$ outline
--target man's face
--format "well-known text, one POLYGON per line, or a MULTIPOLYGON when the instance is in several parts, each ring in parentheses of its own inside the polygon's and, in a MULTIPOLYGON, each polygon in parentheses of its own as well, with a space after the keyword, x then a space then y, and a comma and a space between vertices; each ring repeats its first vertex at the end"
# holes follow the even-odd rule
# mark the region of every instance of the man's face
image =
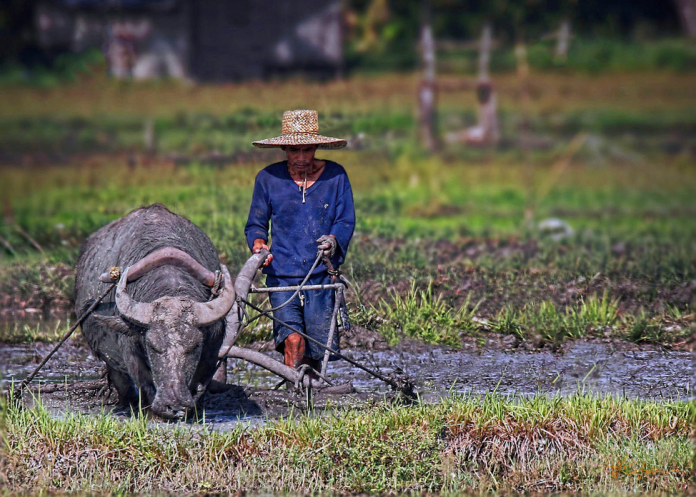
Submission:
POLYGON ((285 147, 286 156, 289 167, 295 169, 299 172, 303 172, 308 171, 313 163, 315 153, 317 149, 317 145, 293 145, 285 147))

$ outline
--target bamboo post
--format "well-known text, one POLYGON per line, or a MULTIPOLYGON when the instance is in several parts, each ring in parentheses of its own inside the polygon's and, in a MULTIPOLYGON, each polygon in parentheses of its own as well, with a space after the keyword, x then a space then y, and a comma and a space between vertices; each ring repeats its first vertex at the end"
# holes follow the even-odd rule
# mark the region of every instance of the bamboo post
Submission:
POLYGON ((678 10, 684 31, 687 37, 696 40, 696 0, 675 0, 676 5, 678 10))
POLYGON ((436 62, 435 43, 431 25, 427 20, 421 27, 420 44, 424 75, 418 91, 418 113, 419 133, 422 145, 429 151, 433 152, 437 150, 438 144, 436 130, 436 104, 437 90, 435 77, 436 71, 436 62))
POLYGON ((144 123, 144 142, 146 153, 150 155, 154 155, 157 147, 154 120, 152 117, 148 117, 144 123))
POLYGON ((557 35, 557 39, 556 58, 561 61, 565 62, 568 56, 568 52, 571 35, 570 23, 567 19, 562 22, 557 35))
POLYGON ((483 29, 482 32, 480 44, 479 63, 479 82, 486 82, 490 80, 489 72, 490 60, 492 48, 492 28, 490 24, 486 24, 483 29))
POLYGON ((527 192, 527 203, 524 214, 525 222, 529 225, 533 224, 534 212, 534 176, 533 166, 529 152, 530 144, 530 128, 529 115, 531 103, 529 89, 529 69, 526 46, 523 39, 519 39, 515 48, 515 53, 517 65, 517 73, 519 84, 520 114, 520 143, 524 158, 524 181, 527 192))
POLYGON ((481 132, 481 144, 492 144, 498 141, 500 135, 497 117, 497 100, 494 86, 490 80, 489 70, 492 46, 493 45, 492 28, 490 24, 486 24, 483 28, 480 47, 479 64, 479 79, 477 87, 478 115, 478 126, 481 132))

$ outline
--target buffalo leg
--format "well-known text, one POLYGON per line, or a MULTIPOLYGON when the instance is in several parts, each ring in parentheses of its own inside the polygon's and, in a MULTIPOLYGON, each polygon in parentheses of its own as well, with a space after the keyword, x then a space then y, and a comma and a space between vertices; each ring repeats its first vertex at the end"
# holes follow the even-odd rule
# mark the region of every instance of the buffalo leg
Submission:
POLYGON ((110 384, 114 386, 119 396, 118 409, 123 409, 131 407, 137 408, 138 402, 138 392, 130 376, 108 366, 108 379, 110 384))
POLYGON ((221 359, 221 364, 215 372, 213 376, 212 380, 207 389, 213 393, 217 393, 226 389, 227 375, 227 359, 221 359))
POLYGON ((143 408, 148 407, 154 402, 156 391, 149 365, 146 363, 146 354, 135 339, 126 338, 119 341, 123 349, 123 359, 127 368, 128 372, 139 392, 141 405, 143 408))
POLYGON ((212 328, 208 329, 204 329, 204 334, 207 333, 211 338, 207 346, 203 348, 198 366, 191 381, 190 387, 191 395, 195 398, 203 398, 199 390, 204 385, 208 385, 208 390, 212 393, 216 393, 227 390, 226 383, 226 376, 227 359, 222 359, 220 366, 216 369, 218 355, 222 342, 224 330, 212 328))

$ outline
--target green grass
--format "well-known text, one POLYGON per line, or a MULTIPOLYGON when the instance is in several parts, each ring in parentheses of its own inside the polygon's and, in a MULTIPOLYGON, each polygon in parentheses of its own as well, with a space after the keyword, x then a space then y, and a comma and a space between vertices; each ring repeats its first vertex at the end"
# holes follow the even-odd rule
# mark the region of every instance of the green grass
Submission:
MULTIPOLYGON (((527 49, 529 66, 534 70, 541 72, 565 72, 585 74, 594 74, 667 71, 676 73, 691 72, 696 68, 696 47, 686 39, 666 39, 643 42, 627 41, 597 37, 589 38, 577 37, 571 41, 567 59, 560 59, 555 56, 556 41, 541 41, 528 45, 527 49)), ((442 69, 449 72, 476 74, 478 70, 478 50, 452 50, 441 54, 440 58, 442 69)), ((506 47, 492 52, 491 70, 495 73, 516 71, 517 63, 513 47, 506 47)))
POLYGON ((58 320, 45 323, 43 321, 21 322, 4 322, 0 323, 0 340, 4 343, 56 342, 60 340, 65 333, 70 329, 71 324, 69 318, 65 321, 58 320))
MULTIPOLYGON (((472 320, 475 314, 476 308, 469 309, 468 301, 457 310, 452 309, 444 300, 442 295, 434 295, 431 281, 425 290, 418 290, 416 283, 412 282, 410 289, 403 296, 394 290, 388 291, 389 301, 382 299, 379 303, 376 314, 382 317, 375 323, 390 344, 398 343, 404 336, 428 343, 434 343, 455 346, 460 344, 460 333, 474 330, 475 326, 472 320)), ((364 305, 357 317, 358 323, 371 326, 369 311, 364 311, 364 305)))
MULTIPOLYGON (((522 339, 537 334, 543 339, 552 343, 560 343, 566 340, 580 338, 593 335, 608 336, 620 335, 612 326, 619 320, 618 307, 618 299, 611 299, 606 290, 601 297, 595 294, 581 300, 578 306, 566 307, 564 311, 560 311, 552 301, 533 302, 528 304, 520 311, 508 305, 500 311, 493 322, 491 328, 498 333, 516 335, 522 339)), ((637 340, 648 340, 648 335, 637 336, 632 328, 630 338, 637 340)))
MULTIPOLYGON (((524 152, 516 143, 520 116, 519 83, 513 76, 496 76, 504 141, 489 151, 447 143, 438 154, 428 155, 415 143, 413 104, 419 76, 384 74, 322 84, 296 81, 190 87, 172 82, 117 84, 93 75, 48 91, 11 85, 0 96, 0 149, 9 165, 1 170, 0 196, 3 200, 0 236, 13 246, 14 255, 0 246, 0 308, 33 308, 64 321, 71 308, 73 269, 81 242, 95 230, 141 205, 160 202, 195 222, 209 235, 224 262, 234 271, 249 257, 243 236, 254 176, 263 165, 283 158, 280 152, 251 149, 249 141, 276 133, 282 109, 318 107, 325 134, 350 137, 356 145, 350 150, 320 153, 346 166, 353 186, 358 225, 344 269, 363 296, 349 294, 359 324, 381 329, 391 342, 404 336, 455 345, 460 337, 493 330, 554 343, 580 336, 609 336, 674 345, 694 330, 696 291, 690 282, 696 279, 696 175, 694 168, 694 76, 660 73, 589 76, 532 73, 530 117, 536 133, 550 137, 550 148, 524 152), (538 230, 538 221, 553 217, 565 220, 574 232, 560 241, 538 230), (143 154, 143 125, 154 121, 159 156, 143 154), (587 140, 566 166, 568 144, 581 131, 587 140), (214 152, 232 156, 225 166, 206 164, 205 156, 214 152), (188 155, 190 162, 183 166, 166 157, 169 152, 188 155), (43 247, 39 253, 23 232, 43 247)), ((475 122, 474 91, 456 89, 462 78, 444 75, 438 101, 442 134, 475 122)), ((23 332, 9 326, 3 335, 17 341, 23 332)), ((38 333, 52 336, 53 324, 47 321, 38 333)), ((258 338, 267 337, 267 330, 259 328, 258 338)))
POLYGON ((91 416, 68 414, 62 419, 53 418, 40 406, 28 410, 4 409, 3 461, 0 475, 9 491, 22 493, 34 489, 67 492, 168 492, 185 493, 250 491, 295 493, 488 492, 530 491, 627 493, 640 492, 673 493, 685 490, 694 456, 688 432, 696 420, 693 404, 666 401, 658 403, 579 394, 569 398, 536 397, 527 399, 505 398, 490 394, 483 397, 451 397, 436 405, 396 406, 382 403, 359 410, 332 410, 321 416, 292 417, 252 428, 242 424, 227 432, 212 431, 204 425, 152 426, 144 416, 123 420, 107 415, 91 416))
MULTIPOLYGON (((277 131, 278 117, 276 112, 242 109, 236 112, 220 115, 187 111, 170 116, 148 117, 140 115, 75 117, 69 115, 28 117, 22 116, 0 118, 0 150, 17 155, 38 151, 56 154, 91 153, 125 153, 145 150, 144 136, 147 123, 152 119, 156 148, 160 153, 177 154, 193 157, 213 151, 219 154, 242 155, 249 151, 249 144, 260 136, 274 136, 277 131)), ((534 130, 547 136, 564 139, 579 132, 601 133, 612 138, 612 143, 598 142, 605 152, 613 146, 635 146, 635 138, 656 140, 653 135, 678 132, 696 134, 696 117, 691 109, 628 110, 609 106, 605 108, 576 110, 560 115, 554 112, 539 112, 529 119, 534 130)), ((416 121, 410 108, 377 113, 336 113, 325 120, 326 133, 332 136, 369 137, 361 146, 372 151, 387 152, 392 156, 408 151, 416 121)), ((440 129, 445 134, 476 123, 475 108, 445 108, 439 113, 440 129)), ((499 117, 502 135, 508 143, 516 138, 519 115, 518 110, 502 108, 499 117)), ((458 148, 456 154, 470 154, 474 157, 481 152, 458 148)))
MULTIPOLYGON (((561 216, 575 233, 557 242, 523 220, 529 197, 524 186, 524 168, 503 156, 486 165, 472 165, 465 162, 402 156, 392 162, 364 152, 338 152, 331 156, 346 166, 354 187, 358 227, 344 270, 355 283, 366 287, 367 297, 357 316, 358 323, 382 329, 391 342, 403 336, 456 345, 459 336, 485 331, 463 319, 477 303, 476 315, 495 324, 495 330, 528 338, 539 333, 545 341, 556 342, 586 336, 605 336, 607 326, 615 328, 610 335, 639 341, 678 342, 693 328, 695 297, 688 283, 696 278, 694 196, 696 176, 676 161, 647 167, 612 163, 598 168, 578 158, 535 205, 535 220, 561 216), (634 318, 643 313, 652 324, 642 333, 634 318), (675 324, 667 314, 673 307, 683 315, 675 324)), ((0 222, 0 235, 11 243, 17 255, 0 254, 0 291, 6 308, 58 309, 57 317, 64 320, 71 304, 74 266, 81 241, 104 224, 141 205, 159 201, 195 222, 207 233, 230 268, 239 268, 249 255, 242 235, 257 166, 241 163, 217 169, 198 164, 178 167, 162 160, 129 168, 113 158, 97 158, 60 167, 4 170, 13 223, 0 222), (16 223, 43 247, 40 254, 15 227, 16 223)), ((551 166, 536 164, 533 180, 536 189, 547 183, 551 166)), ((45 332, 52 337, 50 323, 45 332)))

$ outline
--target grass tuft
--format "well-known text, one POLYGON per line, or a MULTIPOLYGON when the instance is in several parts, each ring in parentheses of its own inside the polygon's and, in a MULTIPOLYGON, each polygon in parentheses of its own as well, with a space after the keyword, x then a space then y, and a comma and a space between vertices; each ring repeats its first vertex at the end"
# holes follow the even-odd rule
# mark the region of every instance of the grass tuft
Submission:
POLYGON ((414 338, 429 343, 457 346, 461 344, 460 333, 471 331, 475 329, 472 319, 476 309, 469 310, 468 299, 458 310, 454 310, 445 302, 440 294, 434 295, 432 280, 425 290, 418 290, 416 283, 412 282, 410 288, 404 296, 393 290, 389 292, 389 301, 382 299, 379 304, 379 314, 384 318, 380 330, 390 344, 395 344, 403 337, 414 338))

